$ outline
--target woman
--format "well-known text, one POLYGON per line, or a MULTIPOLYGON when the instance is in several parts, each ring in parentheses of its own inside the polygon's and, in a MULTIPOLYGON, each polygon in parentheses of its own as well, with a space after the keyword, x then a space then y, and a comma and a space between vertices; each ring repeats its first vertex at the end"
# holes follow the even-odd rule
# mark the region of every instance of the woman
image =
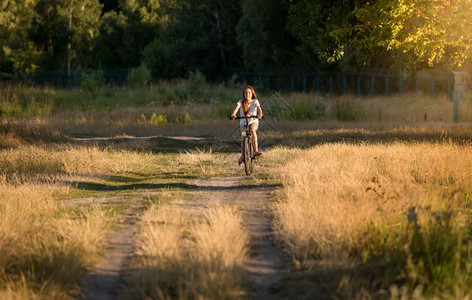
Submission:
MULTIPOLYGON (((258 119, 262 118, 263 114, 261 107, 253 87, 248 85, 243 92, 243 99, 239 100, 231 116, 232 119, 234 119, 239 108, 241 117, 246 116, 257 116, 257 118, 247 118, 249 128, 252 134, 255 153, 256 157, 262 154, 258 149, 258 143, 256 131, 257 131, 259 123, 258 119)), ((241 133, 246 124, 246 119, 240 119, 240 127, 241 133)), ((238 162, 240 166, 243 160, 243 156, 241 156, 238 162)))

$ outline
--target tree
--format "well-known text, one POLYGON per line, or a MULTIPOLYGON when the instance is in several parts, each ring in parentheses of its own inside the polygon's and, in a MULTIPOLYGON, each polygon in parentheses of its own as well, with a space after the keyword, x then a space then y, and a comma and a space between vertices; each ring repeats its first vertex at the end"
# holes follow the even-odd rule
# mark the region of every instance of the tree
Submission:
POLYGON ((242 0, 242 16, 237 27, 237 36, 239 45, 242 47, 242 54, 244 66, 251 68, 289 66, 293 66, 296 62, 295 40, 291 34, 286 30, 287 14, 288 8, 285 1, 274 0, 269 3, 263 0, 242 0))
POLYGON ((226 67, 240 64, 240 49, 236 42, 235 28, 240 16, 240 7, 238 2, 218 0, 182 0, 178 1, 172 0, 161 1, 163 14, 161 24, 162 30, 158 38, 148 45, 143 52, 146 64, 151 67, 154 76, 168 76, 172 77, 186 75, 190 71, 198 69, 202 72, 207 74, 220 71, 226 67))
MULTIPOLYGON (((357 22, 353 13, 354 9, 359 5, 363 5, 361 1, 335 0, 323 0, 317 1, 305 0, 291 2, 289 9, 288 26, 293 35, 298 39, 299 43, 298 49, 305 59, 315 61, 319 59, 322 62, 332 63, 337 62, 346 57, 346 55, 353 56, 349 52, 350 46, 354 37, 354 29, 357 22)), ((363 59, 355 57, 349 60, 363 59)))
POLYGON ((360 22, 359 28, 369 32, 369 39, 391 52, 395 59, 396 68, 415 70, 427 67, 434 67, 445 66, 449 68, 458 68, 471 57, 472 33, 472 20, 470 16, 472 9, 472 0, 398 0, 394 1, 378 0, 373 5, 368 5, 356 12, 357 17, 360 22))
POLYGON ((38 0, 35 7, 36 15, 34 20, 32 33, 33 39, 47 54, 44 58, 44 66, 49 69, 65 68, 66 67, 70 70, 71 62, 76 67, 86 67, 88 63, 89 55, 98 32, 99 22, 102 6, 98 0, 38 0))
POLYGON ((102 16, 100 24, 99 31, 92 53, 93 66, 97 67, 100 66, 104 68, 124 68, 128 66, 125 63, 126 59, 123 55, 127 53, 123 48, 123 38, 126 27, 128 26, 126 18, 122 13, 118 13, 114 11, 109 11, 102 16))
POLYGON ((420 69, 443 66, 452 67, 459 67, 471 57, 471 49, 472 37, 470 13, 472 9, 472 0, 388 0, 356 1, 338 0, 334 3, 330 1, 319 1, 301 0, 290 4, 290 24, 293 32, 305 47, 328 62, 336 62, 343 59, 356 57, 349 62, 362 66, 385 65, 401 70, 413 72, 420 69))
POLYGON ((142 52, 146 46, 159 36, 161 19, 162 15, 160 1, 152 0, 123 0, 120 4, 121 12, 125 18, 126 24, 121 41, 122 45, 119 49, 119 53, 125 65, 129 67, 137 67, 141 64, 142 58, 142 52))
POLYGON ((39 63, 43 52, 29 40, 29 33, 35 13, 33 9, 36 1, 32 0, 4 0, 0 2, 0 46, 0 65, 3 72, 16 73, 27 73, 32 72, 39 68, 39 63))

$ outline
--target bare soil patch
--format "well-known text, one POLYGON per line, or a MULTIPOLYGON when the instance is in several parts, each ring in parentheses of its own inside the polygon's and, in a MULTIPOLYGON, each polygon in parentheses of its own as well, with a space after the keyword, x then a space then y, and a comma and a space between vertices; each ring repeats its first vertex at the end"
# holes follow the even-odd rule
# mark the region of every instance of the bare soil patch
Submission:
POLYGON ((246 265, 246 267, 249 272, 254 283, 254 288, 253 295, 254 299, 272 299, 271 287, 282 279, 285 267, 283 257, 283 251, 275 245, 271 225, 271 217, 269 211, 269 206, 271 199, 271 188, 263 186, 256 186, 248 188, 241 186, 241 182, 244 177, 225 177, 223 178, 200 179, 193 182, 198 188, 209 193, 203 193, 199 205, 202 207, 225 203, 235 205, 244 210, 244 215, 245 225, 251 237, 251 255, 246 265))
MULTIPOLYGON (((108 235, 106 245, 106 251, 97 264, 90 269, 82 282, 81 288, 81 292, 80 299, 118 299, 121 282, 121 276, 123 271, 134 252, 134 237, 137 230, 135 225, 139 217, 138 211, 143 207, 144 203, 143 198, 136 197, 130 200, 126 198, 126 204, 129 205, 123 217, 118 224, 117 229, 113 231, 108 235)), ((75 199, 65 202, 65 205, 71 205, 88 204, 93 203, 102 205, 124 203, 125 198, 121 197, 103 198, 94 199, 90 197, 89 198, 75 199)))

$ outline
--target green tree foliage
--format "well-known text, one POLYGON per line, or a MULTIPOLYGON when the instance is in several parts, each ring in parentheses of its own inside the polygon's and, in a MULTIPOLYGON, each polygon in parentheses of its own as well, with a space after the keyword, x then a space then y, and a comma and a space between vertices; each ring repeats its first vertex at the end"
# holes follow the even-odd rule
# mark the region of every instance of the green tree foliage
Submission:
POLYGON ((123 38, 126 27, 128 26, 127 19, 122 13, 118 13, 115 11, 109 11, 102 16, 99 29, 99 33, 95 43, 92 55, 93 65, 111 69, 116 68, 126 68, 126 51, 123 47, 123 38))
POLYGON ((239 65, 240 59, 240 51, 236 41, 235 27, 240 15, 240 7, 236 1, 229 2, 221 0, 182 0, 178 1, 172 0, 166 0, 162 2, 163 12, 163 30, 160 36, 147 46, 144 52, 144 62, 151 67, 154 76, 182 76, 192 70, 198 69, 205 73, 211 73, 225 67, 239 65))
POLYGON ((360 66, 387 65, 405 71, 414 71, 423 68, 441 66, 458 67, 471 57, 470 46, 472 42, 471 20, 472 0, 388 0, 358 1, 338 0, 334 1, 320 1, 300 0, 292 3, 290 7, 290 27, 305 48, 329 62, 335 62, 346 58, 360 66))
POLYGON ((182 77, 197 69, 207 76, 232 67, 253 69, 302 67, 317 68, 392 68, 413 72, 425 68, 456 68, 472 62, 472 17, 472 0, 244 0, 238 1, 216 0, 0 0, 0 68, 3 73, 26 73, 41 69, 134 68, 144 64, 151 70, 153 77, 182 77))
POLYGON ((46 54, 43 63, 44 68, 51 69, 67 68, 68 63, 72 61, 74 67, 86 67, 90 56, 90 51, 97 36, 98 32, 101 11, 102 7, 98 0, 38 0, 35 6, 35 16, 33 22, 32 33, 32 37, 35 42, 46 54))
POLYGON ((274 0, 269 2, 262 0, 242 0, 242 15, 237 27, 237 35, 238 41, 242 49, 242 54, 244 66, 251 68, 292 66, 295 62, 295 41, 292 35, 286 30, 287 12, 288 7, 285 1, 274 0))
POLYGON ((0 3, 0 65, 2 72, 17 73, 26 73, 34 71, 39 68, 39 63, 42 53, 38 47, 29 39, 29 31, 31 27, 34 15, 34 6, 37 1, 33 0, 2 0, 0 3))
POLYGON ((161 21, 162 23, 161 1, 153 0, 123 0, 120 4, 121 14, 126 18, 126 26, 124 27, 123 34, 121 41, 122 45, 118 49, 120 57, 125 65, 129 67, 137 67, 141 64, 142 56, 142 52, 146 46, 159 36, 161 21))
POLYGON ((471 49, 472 41, 472 21, 471 17, 472 9, 472 0, 399 0, 393 1, 379 0, 372 4, 356 10, 356 16, 360 23, 359 30, 369 32, 365 39, 359 40, 365 43, 375 43, 391 52, 395 59, 396 66, 402 69, 417 69, 436 66, 459 67, 472 55, 471 49))

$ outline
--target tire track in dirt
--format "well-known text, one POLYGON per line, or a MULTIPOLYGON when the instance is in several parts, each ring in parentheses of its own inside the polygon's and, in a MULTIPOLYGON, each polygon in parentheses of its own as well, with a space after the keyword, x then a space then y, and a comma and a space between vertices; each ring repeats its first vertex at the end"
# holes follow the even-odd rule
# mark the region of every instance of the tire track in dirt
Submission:
POLYGON ((95 299, 106 300, 117 299, 119 290, 122 283, 122 273, 134 252, 135 235, 137 231, 136 224, 139 217, 138 211, 144 206, 144 198, 135 197, 131 198, 120 197, 100 198, 86 198, 65 200, 63 204, 66 206, 71 206, 85 204, 91 204, 110 205, 125 204, 129 205, 118 225, 116 230, 111 231, 108 235, 106 240, 105 253, 97 264, 90 268, 81 283, 79 299, 95 299))
MULTIPOLYGON (((250 235, 250 257, 246 263, 246 267, 254 283, 254 290, 250 298, 257 299, 273 299, 274 295, 270 294, 270 288, 282 278, 285 267, 283 260, 283 251, 273 243, 273 237, 270 212, 271 188, 266 186, 240 186, 244 177, 224 177, 216 178, 192 180, 189 184, 194 190, 200 193, 197 201, 172 201, 182 210, 196 210, 202 212, 212 206, 220 204, 229 204, 238 206, 244 211, 243 216, 244 224, 250 235)), ((118 299, 122 281, 122 273, 134 252, 135 237, 139 215, 138 210, 143 207, 145 196, 138 196, 132 197, 86 198, 66 200, 62 203, 66 206, 86 204, 111 205, 125 204, 129 205, 117 229, 108 234, 105 253, 97 264, 90 269, 82 282, 80 299, 118 299)))
POLYGON ((243 218, 244 224, 250 235, 250 257, 246 264, 246 267, 254 283, 254 288, 253 299, 272 299, 275 297, 270 291, 271 286, 275 284, 282 279, 285 268, 283 257, 283 251, 274 244, 270 212, 271 188, 262 186, 246 187, 242 187, 240 183, 244 177, 226 177, 222 178, 200 179, 193 183, 201 190, 210 192, 204 194, 201 201, 208 206, 220 204, 229 204, 236 205, 244 210, 243 218))

